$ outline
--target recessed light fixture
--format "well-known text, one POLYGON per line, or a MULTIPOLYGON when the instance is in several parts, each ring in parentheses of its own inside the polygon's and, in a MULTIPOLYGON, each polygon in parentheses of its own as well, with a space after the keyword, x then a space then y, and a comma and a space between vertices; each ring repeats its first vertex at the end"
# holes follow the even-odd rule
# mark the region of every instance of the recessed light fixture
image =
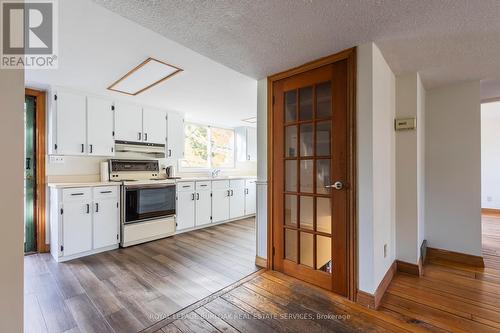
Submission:
POLYGON ((252 117, 250 118, 242 119, 243 122, 245 122, 253 124, 257 123, 257 117, 252 117))
POLYGON ((150 57, 131 70, 111 85, 106 89, 130 95, 136 95, 170 78, 183 70, 177 67, 156 59, 150 57))

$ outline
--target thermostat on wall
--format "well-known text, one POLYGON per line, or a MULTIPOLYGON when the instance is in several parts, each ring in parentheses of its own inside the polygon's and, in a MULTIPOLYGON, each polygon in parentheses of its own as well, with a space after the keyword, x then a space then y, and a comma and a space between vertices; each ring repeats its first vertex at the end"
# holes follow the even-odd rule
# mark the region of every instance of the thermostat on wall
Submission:
POLYGON ((402 119, 395 119, 395 129, 396 131, 407 130, 412 130, 416 128, 416 118, 406 118, 402 119))

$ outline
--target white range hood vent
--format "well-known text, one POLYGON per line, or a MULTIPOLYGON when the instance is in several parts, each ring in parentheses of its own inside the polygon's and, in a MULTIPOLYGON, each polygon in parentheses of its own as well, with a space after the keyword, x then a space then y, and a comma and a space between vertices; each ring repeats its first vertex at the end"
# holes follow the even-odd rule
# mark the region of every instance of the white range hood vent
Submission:
POLYGON ((148 157, 161 158, 166 158, 165 148, 165 144, 143 143, 123 141, 115 141, 115 152, 120 153, 127 153, 142 154, 148 157))

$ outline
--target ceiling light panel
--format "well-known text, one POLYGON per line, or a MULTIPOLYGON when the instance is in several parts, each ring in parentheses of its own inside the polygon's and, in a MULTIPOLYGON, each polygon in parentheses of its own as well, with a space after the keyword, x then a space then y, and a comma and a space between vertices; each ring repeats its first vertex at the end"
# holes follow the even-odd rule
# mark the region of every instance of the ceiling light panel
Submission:
POLYGON ((182 69, 153 58, 149 58, 131 70, 107 88, 114 91, 130 95, 136 95, 168 79, 182 71, 182 69))

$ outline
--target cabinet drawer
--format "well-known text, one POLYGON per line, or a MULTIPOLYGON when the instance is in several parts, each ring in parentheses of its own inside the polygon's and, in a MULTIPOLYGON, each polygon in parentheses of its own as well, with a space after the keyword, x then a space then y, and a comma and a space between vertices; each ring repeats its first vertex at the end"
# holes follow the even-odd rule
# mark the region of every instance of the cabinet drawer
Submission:
POLYGON ((207 190, 211 190, 211 181, 197 181, 196 184, 196 190, 199 191, 207 190))
POLYGON ((247 186, 247 187, 251 185, 256 183, 256 179, 249 179, 245 180, 245 186, 247 186))
POLYGON ((193 182, 178 182, 176 187, 178 192, 194 192, 195 187, 195 183, 193 182))
POLYGON ((245 186, 245 180, 243 179, 235 179, 230 181, 230 187, 234 189, 239 188, 244 188, 245 186))
POLYGON ((63 202, 76 201, 91 201, 91 188, 70 188, 66 189, 63 189, 62 193, 63 201, 63 202))
POLYGON ((95 200, 99 199, 108 198, 117 198, 118 196, 118 187, 116 186, 103 186, 101 187, 97 187, 93 188, 93 195, 95 200))
POLYGON ((229 180, 215 180, 217 181, 212 181, 212 189, 229 189, 229 180))

